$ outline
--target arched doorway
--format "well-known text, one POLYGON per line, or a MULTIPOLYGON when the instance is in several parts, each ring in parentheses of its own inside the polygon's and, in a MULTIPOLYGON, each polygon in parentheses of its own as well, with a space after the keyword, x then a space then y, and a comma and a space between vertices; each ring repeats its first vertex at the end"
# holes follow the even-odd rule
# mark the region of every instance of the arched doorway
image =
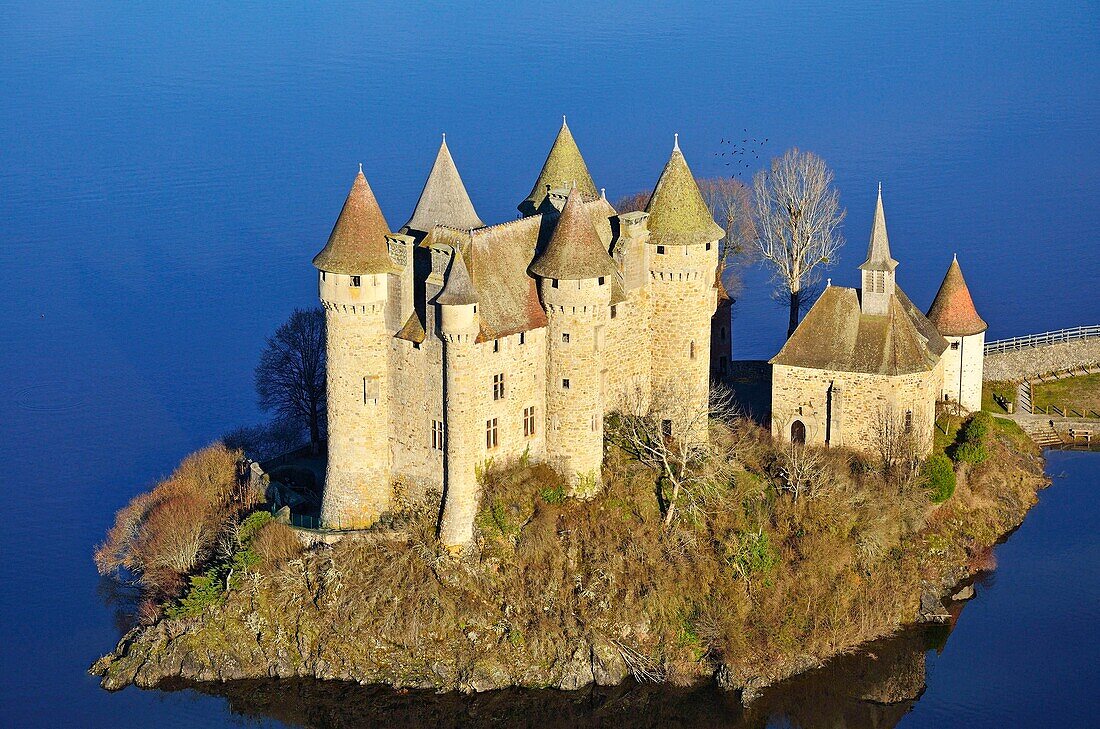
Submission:
POLYGON ((795 420, 791 426, 791 432, 790 434, 791 442, 797 444, 805 444, 806 440, 806 428, 804 424, 801 420, 795 420))

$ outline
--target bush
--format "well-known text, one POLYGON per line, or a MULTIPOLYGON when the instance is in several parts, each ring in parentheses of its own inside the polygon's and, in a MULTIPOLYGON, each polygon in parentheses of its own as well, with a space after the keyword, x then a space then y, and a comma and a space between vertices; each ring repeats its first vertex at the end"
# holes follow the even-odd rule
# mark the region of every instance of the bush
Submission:
POLYGON ((954 457, 957 462, 963 462, 973 464, 979 464, 987 460, 988 454, 986 447, 983 443, 977 442, 961 442, 954 448, 954 457))
POLYGON ((936 504, 943 503, 953 495, 956 485, 956 476, 950 459, 941 454, 935 454, 928 458, 923 467, 923 474, 931 501, 936 504))
POLYGON ((960 442, 967 443, 980 444, 985 442, 985 440, 992 428, 992 416, 985 412, 980 412, 973 415, 962 427, 959 434, 960 442))

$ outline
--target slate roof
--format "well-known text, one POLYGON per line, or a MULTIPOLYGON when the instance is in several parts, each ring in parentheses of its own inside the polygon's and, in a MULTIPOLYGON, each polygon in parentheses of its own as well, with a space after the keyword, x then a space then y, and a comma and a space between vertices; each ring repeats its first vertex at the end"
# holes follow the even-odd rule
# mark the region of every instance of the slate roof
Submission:
POLYGON ((570 130, 563 116, 563 122, 537 179, 528 197, 518 205, 518 209, 525 215, 534 214, 539 208, 549 190, 562 188, 569 189, 575 186, 580 192, 589 197, 596 197, 598 192, 590 173, 570 130))
POLYGON ((883 206, 881 184, 879 188, 867 258, 864 263, 860 265, 860 270, 870 270, 893 271, 897 268, 898 262, 892 258, 889 243, 883 206))
POLYGON ((880 317, 861 313, 859 289, 831 286, 826 288, 778 354, 772 359, 770 363, 815 369, 888 375, 900 375, 929 371, 935 367, 947 343, 934 327, 899 288, 891 299, 888 313, 880 317))
POLYGON ((724 229, 716 224, 680 149, 677 140, 672 153, 659 179, 645 210, 648 214, 648 228, 650 232, 650 243, 662 245, 693 245, 716 241, 724 237, 724 229))
POLYGON ((559 217, 549 242, 530 266, 531 273, 546 278, 569 280, 587 279, 616 275, 617 268, 597 230, 596 226, 578 191, 573 188, 559 217))
POLYGON ((480 299, 469 274, 460 250, 455 248, 450 267, 442 289, 435 299, 435 303, 443 305, 469 305, 478 303, 480 299))
POLYGON ((358 275, 365 274, 393 273, 400 270, 389 256, 386 238, 391 232, 361 167, 325 246, 313 259, 313 265, 320 270, 334 273, 358 275))
POLYGON ((952 261, 935 298, 928 312, 928 318, 935 326, 941 334, 948 336, 968 336, 985 331, 989 326, 977 313, 956 257, 952 261))
POLYGON ((485 226, 476 212, 451 155, 444 136, 435 160, 412 216, 403 229, 428 232, 438 223, 457 229, 471 229, 485 226))

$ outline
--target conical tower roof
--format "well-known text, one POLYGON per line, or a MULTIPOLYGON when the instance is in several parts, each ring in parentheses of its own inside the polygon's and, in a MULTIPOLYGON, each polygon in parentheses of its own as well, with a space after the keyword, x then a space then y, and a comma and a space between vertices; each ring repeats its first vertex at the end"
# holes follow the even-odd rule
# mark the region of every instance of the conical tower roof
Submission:
POLYGON ((725 234, 724 229, 716 224, 680 149, 677 135, 672 154, 661 175, 646 208, 651 243, 663 245, 684 245, 701 244, 721 239, 725 234))
POLYGON ((880 182, 867 258, 860 268, 862 270, 872 270, 893 271, 899 263, 892 258, 890 250, 883 205, 881 184, 880 182))
POLYGON ((313 259, 313 266, 327 272, 353 275, 391 273, 399 270, 389 256, 386 236, 391 232, 361 167, 325 246, 313 259))
POLYGON ((570 193, 548 244, 530 267, 531 273, 546 278, 573 280, 595 278, 614 275, 617 271, 614 261, 604 247, 594 224, 581 199, 578 189, 574 188, 570 193))
POLYGON ((438 224, 465 230, 484 227, 483 223, 476 213, 450 152, 444 136, 436 158, 411 218, 404 228, 426 232, 438 224))
POLYGON ((937 294, 928 312, 927 316, 941 334, 947 336, 968 336, 985 331, 988 325, 977 313, 956 256, 951 263, 937 294))
POLYGON ((559 189, 575 187, 588 197, 598 196, 598 191, 563 115, 563 122, 539 175, 528 197, 518 207, 522 213, 531 214, 539 205, 545 197, 548 189, 559 189))
POLYGON ((442 305, 467 305, 479 303, 479 298, 459 248, 455 246, 450 267, 444 285, 435 302, 442 305))

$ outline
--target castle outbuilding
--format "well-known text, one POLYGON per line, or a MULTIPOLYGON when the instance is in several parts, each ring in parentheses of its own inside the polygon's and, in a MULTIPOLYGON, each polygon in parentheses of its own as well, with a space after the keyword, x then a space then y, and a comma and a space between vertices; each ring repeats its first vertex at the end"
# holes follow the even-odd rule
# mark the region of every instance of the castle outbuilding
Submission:
POLYGON ((953 400, 970 410, 980 409, 985 322, 978 317, 956 260, 952 264, 927 317, 914 305, 898 285, 896 273, 899 264, 891 255, 880 186, 866 259, 861 265, 861 289, 827 286, 778 354, 772 360, 772 432, 777 440, 876 451, 884 439, 907 433, 922 453, 931 448, 937 400, 953 400))
POLYGON ((361 171, 324 249, 314 258, 327 323, 329 456, 321 518, 331 528, 365 528, 394 507, 396 494, 442 492, 440 535, 446 545, 458 547, 470 542, 480 498, 479 470, 489 461, 523 456, 550 464, 567 478, 573 496, 588 497, 601 487, 604 415, 629 402, 660 406, 653 393, 669 393, 705 408, 709 392, 711 321, 717 307, 718 242, 725 232, 713 222, 677 141, 645 211, 619 214, 595 185, 565 120, 530 193, 518 206, 524 217, 487 227, 478 216, 444 139, 413 214, 399 232, 391 232, 361 171))

